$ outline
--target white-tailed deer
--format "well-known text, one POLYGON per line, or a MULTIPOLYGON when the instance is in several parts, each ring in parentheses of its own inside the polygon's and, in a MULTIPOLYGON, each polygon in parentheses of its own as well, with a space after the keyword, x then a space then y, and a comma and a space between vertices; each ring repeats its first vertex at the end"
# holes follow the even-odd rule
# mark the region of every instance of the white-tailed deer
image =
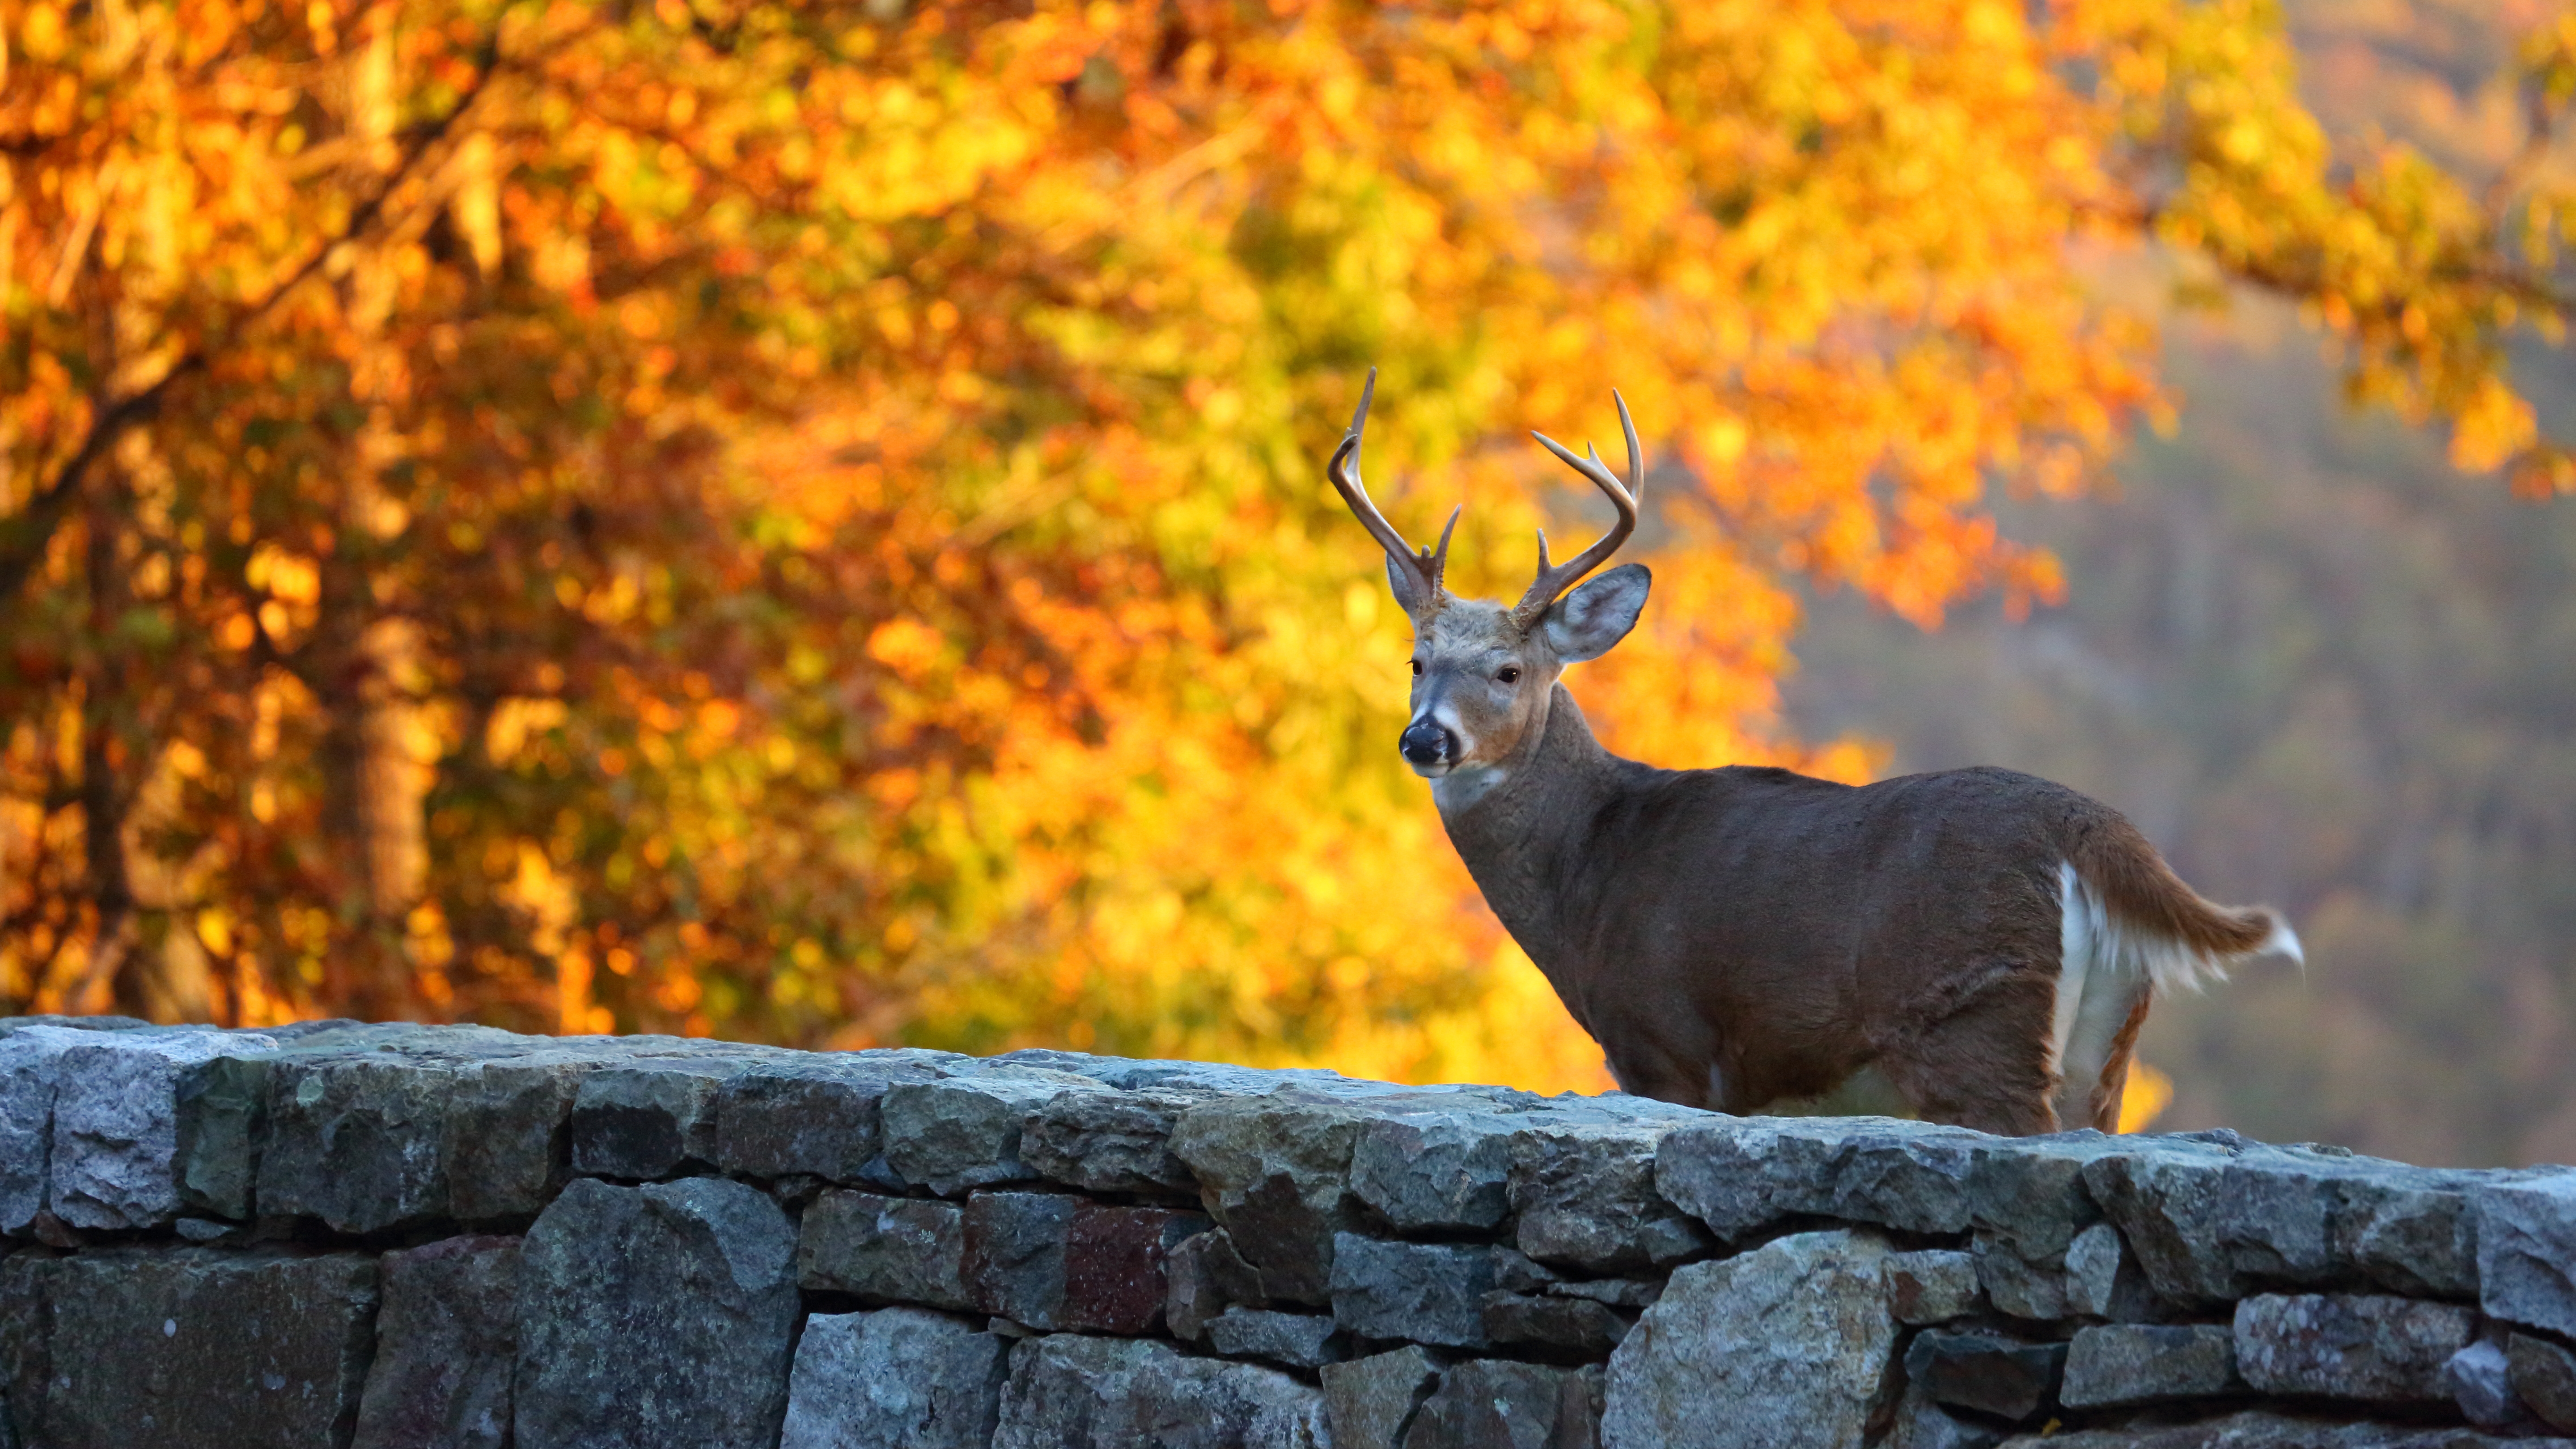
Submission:
POLYGON ((1552 566, 1541 534, 1537 580, 1513 606, 1450 596, 1442 583, 1450 528, 1436 550, 1414 551, 1369 501, 1357 468, 1375 372, 1327 472, 1332 484, 1385 551, 1391 588, 1415 626, 1411 712, 1399 749, 1432 789, 1445 828, 1491 908, 1544 973, 1627 1092, 1741 1115, 1777 1100, 1823 1094, 1873 1063, 1924 1119, 2015 1135, 2116 1124, 2134 1044, 2156 991, 2193 983, 2270 949, 2298 957, 2296 934, 2270 909, 2214 906, 2181 881, 2129 821, 2093 799, 2032 776, 1990 767, 1922 774, 1853 787, 1763 766, 1671 771, 1614 756, 1597 743, 1559 678, 1565 665, 1602 656, 1633 628, 1649 593, 1649 571, 1630 563, 1571 588, 1618 549, 1636 526, 1643 478, 1639 438, 1621 399, 1629 479, 1536 433, 1540 444, 1599 487, 1619 512, 1611 531, 1572 560, 1552 566))

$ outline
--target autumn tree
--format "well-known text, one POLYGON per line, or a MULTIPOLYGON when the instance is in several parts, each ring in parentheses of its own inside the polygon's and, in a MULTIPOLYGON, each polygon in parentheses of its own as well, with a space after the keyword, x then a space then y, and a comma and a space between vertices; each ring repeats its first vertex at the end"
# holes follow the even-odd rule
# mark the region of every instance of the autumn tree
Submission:
MULTIPOLYGON (((2547 489, 2571 476, 2507 374, 2506 337, 2562 321, 2554 258, 2571 212, 2537 167, 2479 195, 2402 148, 2358 170, 2333 165, 2269 11, 2245 0, 1483 4, 1432 11, 1353 4, 316 3, 0 4, 10 43, 0 99, 0 611, 0 993, 10 1004, 263 1021, 320 1011, 987 1048, 1030 1041, 1558 1084, 1597 1080, 1596 1059, 1485 917, 1393 749, 1402 652, 1370 551, 1315 474, 1368 364, 1383 368, 1383 490, 1400 522, 1471 501, 1456 557, 1468 585, 1518 589, 1532 522, 1577 505, 1515 431, 1599 432, 1614 381, 1654 435, 1658 588, 1644 637, 1577 683, 1617 746, 1672 763, 1761 758, 1855 774, 1863 751, 1799 746, 1772 721, 1797 576, 1833 579, 1923 621, 1976 590, 2048 594, 2054 565, 1998 536, 1986 509, 1997 490, 2080 490, 2158 400, 2149 319, 2099 286, 2101 259, 2143 247, 2293 295, 2344 348, 2353 389, 2447 428, 2456 458, 2547 489)), ((2535 146, 2569 99, 2570 36, 2549 33, 2527 55, 2535 146)))

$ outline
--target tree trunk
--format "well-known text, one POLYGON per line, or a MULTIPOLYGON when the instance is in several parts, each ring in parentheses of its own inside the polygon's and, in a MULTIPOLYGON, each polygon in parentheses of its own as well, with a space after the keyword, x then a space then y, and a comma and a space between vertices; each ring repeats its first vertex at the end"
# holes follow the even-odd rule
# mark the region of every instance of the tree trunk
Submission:
POLYGON ((126 672, 116 627, 125 602, 125 578, 117 553, 118 525, 113 497, 87 509, 85 567, 89 589, 91 652, 83 667, 81 804, 83 813, 85 885, 95 917, 84 974, 66 1004, 75 1013, 106 1012, 116 1001, 135 932, 134 903, 125 845, 125 793, 119 789, 119 768, 131 763, 116 728, 118 712, 126 706, 126 672))

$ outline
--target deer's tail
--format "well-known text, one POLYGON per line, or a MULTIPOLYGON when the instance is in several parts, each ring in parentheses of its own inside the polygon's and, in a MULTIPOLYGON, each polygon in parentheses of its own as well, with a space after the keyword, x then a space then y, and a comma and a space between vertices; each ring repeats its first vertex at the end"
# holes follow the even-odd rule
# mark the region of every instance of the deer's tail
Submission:
POLYGON ((2206 980, 2221 979, 2238 962, 2275 951, 2303 964, 2303 946, 2283 915, 2268 907, 2226 907, 2207 901, 2176 875, 2149 842, 2128 822, 2115 816, 2095 823, 2075 846, 2060 870, 2064 938, 2073 945, 2079 935, 2091 965, 2134 980, 2142 977, 2159 993, 2200 988, 2206 980))
POLYGON ((2177 989, 2197 989, 2244 960, 2274 951, 2304 963, 2300 939, 2279 913, 2266 907, 2226 907, 2209 902, 2180 879, 2132 825, 2111 815, 2084 832, 2060 863, 2061 960, 2053 1027, 2053 1062, 2063 1082, 2057 1105, 2061 1121, 2114 1130, 2132 1052, 2152 998, 2177 989))

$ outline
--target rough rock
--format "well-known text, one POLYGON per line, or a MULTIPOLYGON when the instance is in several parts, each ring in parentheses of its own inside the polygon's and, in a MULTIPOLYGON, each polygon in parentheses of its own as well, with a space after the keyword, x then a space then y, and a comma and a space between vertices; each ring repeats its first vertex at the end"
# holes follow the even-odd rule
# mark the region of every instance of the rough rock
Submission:
POLYGON ((853 1294, 864 1299, 963 1310, 974 1306, 964 1280, 964 1209, 954 1203, 887 1197, 872 1192, 826 1190, 803 1214, 797 1252, 798 1281, 804 1288, 853 1294))
POLYGON ((2576 1171, 2559 1171, 2522 1181, 2490 1184, 2475 1194, 2474 1213, 2479 1302, 2489 1317, 2546 1330, 2564 1337, 2576 1337, 2576 1250, 2576 1171))
POLYGON ((2026 1342, 1990 1334, 1933 1330, 1917 1335, 1904 1358, 1907 1381, 1937 1404, 1981 1412, 2014 1422, 2027 1421, 2054 1402, 2068 1351, 2066 1344, 2026 1342))
POLYGON ((1320 1392, 1276 1370, 1252 1364, 1189 1357, 1158 1341, 1052 1335, 1022 1341, 1014 1348, 992 1449, 1311 1449, 1329 1445, 1320 1392))
POLYGON ((2112 1224, 2095 1223, 2076 1235, 2066 1251, 2063 1296, 2069 1315, 2129 1322, 2145 1317, 2152 1308, 2152 1292, 2112 1224))
POLYGON ((59 1078, 58 1067, 61 1053, 91 1040, 92 1033, 65 1026, 39 1023, 16 1026, 0 1039, 0 1232, 23 1235, 46 1208, 51 1175, 50 1158, 51 1125, 59 1078))
POLYGON ((57 1060, 59 1085, 53 1106, 50 1161, 50 1209, 64 1222, 76 1228, 118 1230, 165 1226, 175 1220, 185 1204, 180 1188, 177 1092, 190 1068, 216 1057, 274 1046, 268 1037, 196 1030, 89 1032, 90 1040, 69 1046, 57 1060))
POLYGON ((1761 1117, 1696 1122, 1667 1138, 1656 1177, 1661 1193, 1726 1240, 1738 1240, 1792 1216, 1828 1216, 1851 1222, 1929 1233, 1956 1233, 1968 1226, 1968 1185, 1977 1135, 1956 1129, 1886 1118, 1807 1118, 1761 1117))
POLYGON ((1121 1207, 1085 1202, 1076 1211, 1067 1240, 1063 1320, 1072 1328, 1129 1335, 1152 1333, 1162 1326, 1169 1298, 1168 1263, 1176 1247, 1213 1227, 1209 1219, 1198 1213, 1151 1207, 1121 1207))
POLYGON ((1038 1175, 1021 1157, 1026 1126, 1042 1107, 1067 1092, 1100 1093, 1100 1085, 1068 1074, 1017 1067, 930 1082, 902 1084, 889 1089, 880 1109, 887 1161, 904 1182, 952 1196, 975 1187, 1029 1180, 1038 1175))
POLYGON ((1236 1306, 1208 1321, 1207 1338, 1217 1352, 1232 1356, 1260 1358, 1298 1368, 1315 1369, 1344 1357, 1335 1320, 1330 1315, 1294 1313, 1236 1306))
POLYGON ((1203 1203, 1227 1231, 1234 1250, 1258 1272, 1265 1297, 1317 1305, 1329 1302, 1336 1234, 1356 1225, 1357 1203, 1345 1189, 1354 1145, 1368 1115, 1347 1103, 1292 1090, 1258 1098, 1220 1100, 1187 1109, 1174 1130, 1170 1144, 1201 1184, 1203 1203))
POLYGON ((602 1067, 581 1078, 569 1123, 571 1165, 581 1175, 636 1181, 665 1178, 686 1170, 714 1167, 718 1157, 718 1096, 723 1087, 746 1070, 749 1064, 722 1056, 648 1060, 602 1067))
POLYGON ((878 1065, 833 1057, 804 1061, 758 1064, 722 1082, 715 1093, 715 1163, 727 1173, 758 1178, 809 1177, 845 1185, 870 1180, 869 1165, 882 1148, 880 1112, 883 1095, 896 1083, 934 1080, 935 1072, 926 1066, 878 1065))
POLYGON ((2472 1338, 2477 1315, 2468 1308, 2386 1296, 2344 1295, 2261 1295, 2238 1304, 2234 1318, 2234 1342, 2239 1371, 2250 1385, 2264 1393, 2326 1396, 2392 1405, 2444 1403, 2451 1397, 2443 1376, 2444 1365, 2472 1338))
POLYGON ((1592 1358, 1605 1356, 1624 1339, 1633 1321, 1597 1299, 1552 1294, 1526 1294, 1496 1291, 1485 1294, 1482 1304, 1482 1324, 1486 1339, 1497 1344, 1521 1344, 1564 1350, 1592 1358))
POLYGON ((2060 1399, 2069 1408, 2128 1407, 2236 1392, 2245 1387, 2235 1367, 2233 1329, 2221 1324, 2116 1324, 2082 1328, 2068 1347, 2060 1399))
POLYGON ((1509 1209, 1507 1190, 1511 1159, 1511 1136, 1520 1124, 1510 1116, 1466 1110, 1385 1118, 1366 1124, 1355 1143, 1351 1169, 1351 1190, 1399 1232, 1493 1229, 1509 1209))
POLYGON ((1958 1417, 1934 1401, 1917 1386, 1909 1385, 1898 1401, 1883 1449, 1992 1449, 2004 1435, 1980 1421, 1958 1417))
POLYGON ((351 1449, 505 1449, 511 1425, 511 1383, 515 1358, 519 1239, 507 1237, 471 1236, 444 1239, 417 1249, 385 1254, 381 1261, 382 1306, 351 1449))
MULTIPOLYGON (((185 1072, 173 1090, 177 1135, 175 1171, 181 1196, 190 1207, 217 1218, 246 1222, 254 1213, 257 1164, 266 1124, 266 1094, 270 1064, 262 1054, 216 1057, 185 1072)), ((268 1033, 273 1039, 288 1030, 282 1028, 268 1033)))
POLYGON ((2142 1146, 2103 1157, 2086 1168, 2085 1182, 2124 1237, 2156 1291, 2185 1304, 2209 1305, 2233 1299, 2265 1284, 2372 1285, 2403 1294, 2466 1298, 2478 1291, 2477 1234, 2472 1205, 2482 1174, 2414 1168, 2326 1148, 2253 1146, 2215 1132, 2190 1139, 2140 1139, 2142 1146))
POLYGON ((1261 1287, 1259 1274, 1234 1251, 1228 1232, 1221 1228, 1186 1238, 1170 1251, 1166 1265, 1167 1289, 1165 1322, 1169 1332, 1183 1340, 1202 1340, 1206 1324, 1235 1304, 1258 1307, 1269 1302, 1261 1287))
POLYGON ((1670 1124, 1646 1124, 1614 1129, 1595 1127, 1526 1127, 1512 1134, 1508 1200, 1518 1218, 1516 1247, 1538 1261, 1595 1272, 1612 1273, 1672 1264, 1702 1253, 1714 1245, 1708 1231, 1665 1198, 1655 1186, 1659 1142, 1675 1130, 1670 1124))
POLYGON ((337 1233, 361 1235, 408 1227, 450 1215, 442 1148, 442 1126, 457 1074, 445 1064, 418 1061, 395 1053, 343 1056, 319 1053, 309 1057, 282 1056, 266 1074, 265 1129, 257 1167, 257 1210, 264 1216, 301 1216, 319 1219, 337 1233))
POLYGON ((50 1449, 198 1449, 207 1445, 333 1445, 346 1443, 357 1411, 377 1299, 377 1266, 372 1255, 336 1254, 300 1257, 184 1248, 90 1252, 16 1269, 11 1288, 40 1296, 32 1320, 42 1341, 20 1347, 8 1396, 25 1444, 50 1449))
POLYGON ((1735 1258, 1685 1266, 1610 1358, 1602 1439, 1609 1449, 1657 1449, 1684 1443, 1720 1449, 1832 1449, 1860 1442, 1882 1389, 1896 1334, 1885 1282, 1886 1245, 1870 1234, 1841 1230, 1786 1236, 1735 1258))
POLYGON ((1364 1338, 1398 1340, 1450 1347, 1485 1347, 1483 1300, 1495 1287, 1494 1250, 1480 1245, 1391 1242, 1345 1232, 1336 1239, 1331 1294, 1334 1320, 1364 1338))
POLYGON ((2002 1449, 2508 1449, 2570 1449, 2570 1440, 2503 1439, 2462 1427, 2343 1422, 2257 1410, 2191 1423, 2159 1426, 2127 1425, 2115 1428, 2019 1436, 2006 1441, 2002 1449))
POLYGON ((1978 1309, 1980 1291, 1976 1260, 1970 1253, 1953 1250, 1931 1249, 1890 1254, 1886 1261, 1890 1308, 1899 1322, 1916 1326, 1937 1323, 1968 1315, 1978 1309))
POLYGON ((1326 1364, 1320 1372, 1326 1415, 1335 1449, 1402 1449, 1404 1436, 1419 1408, 1439 1383, 1440 1362, 1419 1346, 1407 1346, 1346 1363, 1326 1364))
POLYGON ((1598 1371, 1563 1369, 1511 1361, 1471 1360, 1454 1365, 1442 1375, 1438 1388, 1420 1407, 1403 1441, 1404 1449, 1594 1449, 1599 1443, 1598 1371))
POLYGON ((1148 1090, 1136 1092, 1063 1092, 1041 1104, 1023 1129, 1020 1151, 1027 1168, 1044 1178, 1088 1191, 1143 1194, 1196 1194, 1197 1182, 1187 1165, 1171 1149, 1171 1137, 1183 1110, 1206 1099, 1204 1093, 1148 1090))
POLYGON ((1083 1199, 1057 1194, 981 1191, 969 1199, 964 1213, 964 1271, 969 1300, 979 1309, 1045 1331, 1069 1327, 1065 1311, 1068 1247, 1077 1212, 1084 1206, 1083 1199))
POLYGON ((720 1179, 694 1178, 672 1183, 622 1188, 587 1179, 572 1182, 532 1227, 523 1248, 515 1392, 515 1445, 527 1449, 766 1449, 776 1438, 786 1395, 789 1348, 799 1306, 793 1275, 796 1235, 777 1203, 750 1187, 720 1179))
POLYGON ((461 1221, 477 1223, 526 1219, 543 1210, 570 1177, 569 1120, 584 1077, 602 1064, 597 1053, 550 1051, 462 1067, 452 1076, 442 1129, 444 1169, 450 1212, 461 1221))
MULTIPOLYGON (((1545 1284, 1542 1291, 1554 1296, 1586 1299, 1615 1307, 1640 1309, 1652 1306, 1660 1297, 1665 1284, 1659 1279, 1596 1279, 1552 1282, 1545 1284)), ((1505 1281, 1504 1286, 1519 1289, 1520 1285, 1505 1281)))
POLYGON ((809 1317, 796 1350, 780 1449, 843 1449, 847 1446, 873 1446, 877 1449, 984 1449, 991 1442, 1008 1365, 1008 1341, 945 1314, 898 1306, 878 1311, 809 1317))
POLYGON ((2516 1394, 2548 1425, 2563 1432, 2576 1433, 2576 1354, 2565 1346, 2530 1334, 2514 1333, 2507 1338, 2506 1347, 2511 1385, 2516 1394))
POLYGON ((2481 1429, 2524 1435, 2545 1432, 2545 1425, 2519 1397, 2511 1385, 2510 1362, 2503 1342, 2481 1338, 2455 1353, 2444 1367, 2442 1378, 2463 1417, 2481 1429))

